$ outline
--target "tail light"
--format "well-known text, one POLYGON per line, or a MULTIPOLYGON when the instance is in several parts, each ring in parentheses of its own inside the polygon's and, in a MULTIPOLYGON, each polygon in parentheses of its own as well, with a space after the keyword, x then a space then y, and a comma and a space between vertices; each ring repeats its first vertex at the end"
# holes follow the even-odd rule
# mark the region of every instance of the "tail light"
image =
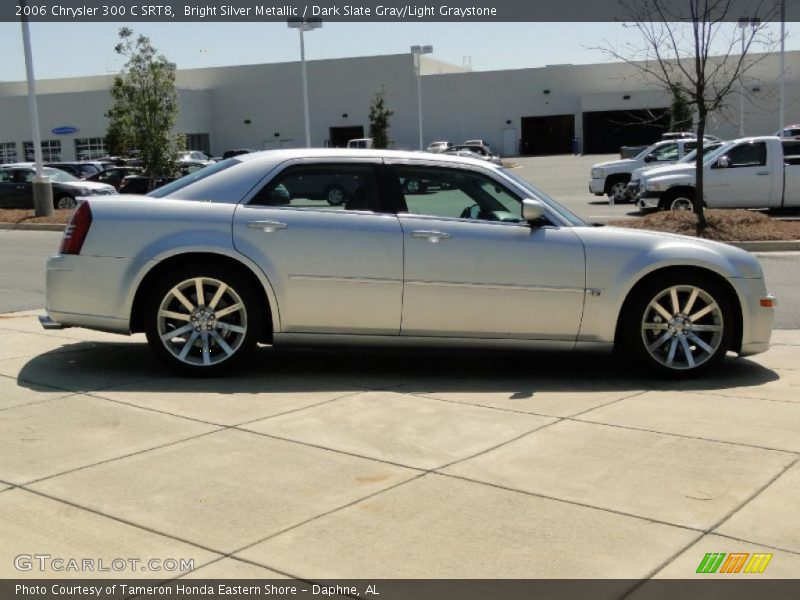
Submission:
POLYGON ((130 179, 126 176, 121 181, 119 185, 119 189, 120 191, 124 188, 130 183, 130 179))
POLYGON ((88 202, 82 201, 78 206, 73 213, 64 234, 60 249, 60 254, 79 254, 87 235, 92 222, 92 213, 88 202))

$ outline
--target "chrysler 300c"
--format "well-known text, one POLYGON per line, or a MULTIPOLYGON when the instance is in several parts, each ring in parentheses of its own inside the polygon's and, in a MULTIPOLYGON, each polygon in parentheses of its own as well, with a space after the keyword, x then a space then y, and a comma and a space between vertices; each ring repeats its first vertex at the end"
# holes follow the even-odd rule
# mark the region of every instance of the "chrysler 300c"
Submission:
POLYGON ((217 373, 235 364, 260 344, 391 344, 617 350, 661 373, 688 375, 713 367, 730 351, 746 356, 767 350, 772 332, 774 301, 765 288, 762 270, 755 256, 727 245, 687 237, 588 225, 513 172, 483 161, 411 152, 310 149, 251 153, 222 161, 156 190, 149 195, 91 199, 79 204, 57 253, 47 264, 47 316, 40 317, 45 328, 73 326, 123 333, 144 332, 154 352, 170 365, 190 374, 217 373), (332 206, 323 192, 333 178, 340 182, 341 202, 332 206))

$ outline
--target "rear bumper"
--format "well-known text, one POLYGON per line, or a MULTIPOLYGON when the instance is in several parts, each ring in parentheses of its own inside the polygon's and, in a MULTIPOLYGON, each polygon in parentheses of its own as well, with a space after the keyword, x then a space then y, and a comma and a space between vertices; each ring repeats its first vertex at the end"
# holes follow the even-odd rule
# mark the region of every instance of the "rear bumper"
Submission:
POLYGON ((74 326, 128 334, 133 287, 148 261, 113 257, 101 257, 74 255, 57 255, 48 259, 46 274, 46 310, 49 320, 41 322, 46 328, 74 326))

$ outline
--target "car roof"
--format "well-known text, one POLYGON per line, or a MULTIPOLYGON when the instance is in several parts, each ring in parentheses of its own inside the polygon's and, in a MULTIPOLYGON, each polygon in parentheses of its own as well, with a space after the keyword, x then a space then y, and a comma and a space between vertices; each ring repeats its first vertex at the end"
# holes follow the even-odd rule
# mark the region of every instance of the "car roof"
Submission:
POLYGON ((241 155, 230 159, 242 162, 256 161, 273 162, 282 162, 287 160, 307 158, 316 159, 353 158, 374 158, 396 160, 414 160, 424 162, 432 161, 446 163, 474 165, 484 167, 491 166, 482 160, 438 154, 433 154, 420 151, 383 150, 369 149, 313 148, 304 148, 302 149, 287 149, 260 151, 241 155))

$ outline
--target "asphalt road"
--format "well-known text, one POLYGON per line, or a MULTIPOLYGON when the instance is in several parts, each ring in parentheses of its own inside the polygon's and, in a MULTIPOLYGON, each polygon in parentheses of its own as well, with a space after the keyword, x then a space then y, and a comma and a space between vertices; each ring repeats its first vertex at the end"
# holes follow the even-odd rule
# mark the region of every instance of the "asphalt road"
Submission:
MULTIPOLYGON (((16 231, 0 231, 0 313, 41 308, 45 305, 45 259, 56 251, 62 234, 56 232, 16 231)), ((800 329, 800 252, 788 253, 760 253, 759 257, 765 269, 768 287, 778 298, 776 329, 800 329)))

